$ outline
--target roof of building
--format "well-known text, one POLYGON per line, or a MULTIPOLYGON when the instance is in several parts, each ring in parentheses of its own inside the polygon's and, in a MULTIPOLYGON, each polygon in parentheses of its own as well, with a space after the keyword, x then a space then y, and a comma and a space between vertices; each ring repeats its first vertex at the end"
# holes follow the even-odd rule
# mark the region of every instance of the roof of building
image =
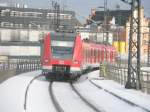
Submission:
MULTIPOLYGON (((56 10, 46 9, 38 9, 32 8, 10 7, 4 7, 0 6, 0 10, 1 14, 0 15, 0 23, 14 24, 9 26, 12 26, 10 27, 9 28, 14 28, 15 24, 19 25, 22 24, 23 24, 23 28, 28 28, 29 24, 36 24, 36 26, 40 25, 40 28, 47 29, 48 26, 50 29, 51 27, 52 29, 56 22, 56 17, 54 13, 56 13, 56 10)), ((60 25, 72 26, 73 27, 81 24, 77 19, 75 16, 75 12, 73 11, 64 10, 60 10, 60 17, 59 15, 60 21, 60 25)), ((0 26, 0 27, 4 27, 2 26, 0 26)), ((8 28, 8 26, 6 27, 8 28)))
MULTIPOLYGON (((115 24, 122 26, 124 26, 129 17, 131 13, 131 11, 129 10, 108 10, 107 13, 107 17, 110 18, 115 17, 115 24)), ((104 17, 105 15, 104 11, 95 11, 95 15, 94 13, 91 17, 92 20, 97 21, 104 21, 104 17)))

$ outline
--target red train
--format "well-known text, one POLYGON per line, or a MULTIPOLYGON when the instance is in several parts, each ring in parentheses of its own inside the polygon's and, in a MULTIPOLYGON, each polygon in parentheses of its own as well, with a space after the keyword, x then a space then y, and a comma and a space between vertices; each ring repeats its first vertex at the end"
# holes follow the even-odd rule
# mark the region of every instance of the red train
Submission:
POLYGON ((53 32, 47 34, 43 41, 42 61, 42 68, 43 72, 49 73, 45 76, 48 78, 52 78, 52 77, 56 78, 57 77, 61 78, 68 77, 74 77, 79 76, 81 75, 83 71, 87 70, 88 68, 92 68, 99 67, 100 63, 105 61, 111 63, 113 63, 115 60, 116 51, 114 47, 106 45, 93 43, 86 40, 81 40, 81 38, 79 34, 73 33, 55 32, 53 32))

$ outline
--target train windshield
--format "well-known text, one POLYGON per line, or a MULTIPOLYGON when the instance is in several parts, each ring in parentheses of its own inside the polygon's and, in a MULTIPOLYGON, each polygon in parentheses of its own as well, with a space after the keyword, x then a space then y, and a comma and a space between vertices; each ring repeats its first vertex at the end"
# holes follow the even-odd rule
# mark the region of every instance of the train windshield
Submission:
POLYGON ((52 54, 53 58, 60 59, 72 59, 73 53, 74 43, 75 39, 75 35, 70 35, 58 34, 56 35, 52 35, 51 38, 51 46, 52 54))

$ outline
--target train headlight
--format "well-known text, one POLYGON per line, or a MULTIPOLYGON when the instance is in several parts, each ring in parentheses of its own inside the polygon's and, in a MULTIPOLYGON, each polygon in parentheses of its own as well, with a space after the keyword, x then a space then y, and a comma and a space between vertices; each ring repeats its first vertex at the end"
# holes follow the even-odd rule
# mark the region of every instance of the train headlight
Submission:
POLYGON ((80 63, 76 60, 74 60, 74 64, 78 64, 80 63))
POLYGON ((45 59, 44 62, 47 63, 48 61, 48 59, 45 59))

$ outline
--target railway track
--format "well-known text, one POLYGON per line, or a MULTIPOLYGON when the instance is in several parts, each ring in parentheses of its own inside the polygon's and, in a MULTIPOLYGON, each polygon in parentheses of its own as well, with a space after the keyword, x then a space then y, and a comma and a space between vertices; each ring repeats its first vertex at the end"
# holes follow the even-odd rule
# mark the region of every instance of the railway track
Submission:
POLYGON ((135 103, 128 100, 122 97, 121 97, 114 93, 108 90, 103 88, 99 85, 95 84, 92 80, 89 80, 90 83, 96 87, 101 90, 102 89, 106 92, 121 100, 122 101, 123 101, 128 104, 132 106, 135 106, 142 109, 143 110, 147 112, 150 112, 150 110, 147 109, 137 104, 135 104, 135 103))
POLYGON ((85 100, 87 99, 83 97, 78 91, 72 83, 70 83, 70 85, 72 89, 81 99, 85 104, 91 108, 96 112, 106 112, 104 110, 100 110, 87 100, 85 100))
POLYGON ((27 104, 28 96, 28 92, 31 85, 34 81, 35 80, 39 78, 40 77, 45 76, 42 74, 39 75, 32 78, 34 79, 31 79, 27 86, 25 91, 24 104, 24 108, 25 112, 26 112, 27 108, 27 104))
MULTIPOLYGON (((68 82, 69 85, 68 86, 72 88, 68 90, 75 92, 74 93, 82 100, 81 102, 83 101, 84 104, 88 106, 92 111, 93 109, 93 112, 107 112, 102 108, 98 108, 89 101, 81 94, 72 82, 68 82)), ((112 95, 120 100, 121 100, 130 105, 133 106, 140 108, 145 111, 148 112, 150 112, 150 110, 147 109, 143 107, 128 100, 123 98, 108 90, 103 88, 99 85, 98 85, 92 81, 94 80, 92 79, 88 81, 90 82, 90 83, 96 87, 101 90, 103 90, 108 93, 112 95)), ((49 94, 53 104, 57 112, 66 112, 62 109, 65 109, 59 104, 61 104, 57 99, 53 89, 54 89, 53 85, 53 81, 52 80, 49 84, 49 94)), ((34 80, 39 78, 40 77, 44 75, 37 75, 39 76, 35 76, 32 80, 31 79, 26 88, 24 102, 24 110, 25 112, 27 111, 27 107, 28 93, 29 89, 31 85, 34 81, 34 80)))
POLYGON ((63 108, 60 106, 54 94, 52 86, 53 84, 52 80, 49 85, 49 93, 54 106, 57 112, 64 112, 63 108))
MULTIPOLYGON (((69 86, 70 84, 71 90, 69 91, 73 91, 81 100, 81 103, 83 100, 83 104, 84 104, 90 108, 90 109, 94 111, 91 112, 104 112, 106 111, 102 110, 99 109, 91 103, 89 102, 91 101, 85 100, 87 99, 83 97, 85 96, 82 96, 74 86, 72 82, 68 82, 69 86)), ((60 103, 57 99, 53 89, 53 83, 55 82, 51 81, 49 85, 49 91, 50 97, 55 108, 57 112, 64 112, 66 111, 62 109, 64 108, 60 105, 60 103)))

